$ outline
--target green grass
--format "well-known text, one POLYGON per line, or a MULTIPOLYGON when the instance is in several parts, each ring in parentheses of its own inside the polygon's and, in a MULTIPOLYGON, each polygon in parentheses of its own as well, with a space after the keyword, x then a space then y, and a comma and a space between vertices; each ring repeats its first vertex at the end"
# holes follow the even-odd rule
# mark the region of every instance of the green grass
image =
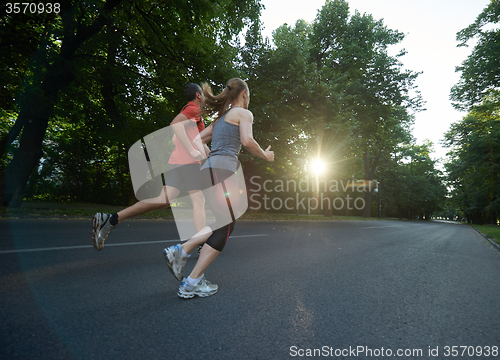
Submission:
MULTIPOLYGON (((19 208, 12 208, 8 209, 4 208, 0 208, 0 216, 13 218, 20 217, 51 218, 61 218, 65 217, 80 218, 90 218, 97 212, 101 212, 114 213, 126 207, 107 206, 105 205, 81 204, 71 204, 37 203, 31 203, 25 204, 19 208)), ((174 218, 170 209, 155 211, 142 215, 141 218, 174 218)))
MULTIPOLYGON (((95 212, 101 212, 114 213, 126 207, 123 206, 110 206, 94 204, 62 203, 30 202, 24 202, 20 208, 12 209, 0 208, 0 217, 20 218, 24 217, 45 218, 91 218, 95 212)), ((298 216, 294 214, 280 214, 261 212, 253 212, 247 211, 239 220, 279 221, 335 221, 378 220, 378 218, 368 218, 349 216, 337 216, 325 217, 322 215, 315 215, 301 214, 298 216)), ((152 211, 137 218, 156 219, 173 219, 173 215, 170 209, 152 211)))
POLYGON ((473 228, 474 227, 484 234, 489 238, 493 240, 497 243, 500 244, 500 228, 499 226, 485 225, 473 225, 473 228))

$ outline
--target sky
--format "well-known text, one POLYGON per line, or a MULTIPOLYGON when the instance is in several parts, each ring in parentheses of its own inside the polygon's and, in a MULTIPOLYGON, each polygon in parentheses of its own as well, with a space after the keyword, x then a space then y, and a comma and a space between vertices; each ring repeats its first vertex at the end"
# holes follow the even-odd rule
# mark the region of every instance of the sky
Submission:
MULTIPOLYGON (((455 67, 460 65, 472 51, 473 43, 468 47, 457 48, 456 33, 474 22, 476 18, 489 3, 489 0, 348 0, 351 14, 356 10, 362 13, 371 14, 376 21, 382 19, 389 29, 398 30, 406 35, 404 40, 394 47, 394 54, 404 48, 408 53, 400 59, 404 68, 417 72, 423 72, 417 79, 416 83, 425 103, 425 111, 415 113, 415 122, 412 133, 419 145, 425 140, 433 141, 434 146, 433 159, 445 159, 447 150, 440 143, 451 124, 462 119, 467 113, 457 111, 452 107, 449 97, 451 87, 459 81, 460 73, 455 71, 455 67)), ((299 18, 311 23, 315 18, 318 10, 325 4, 325 0, 260 0, 265 7, 260 16, 264 26, 263 36, 272 39, 272 32, 284 23, 293 26, 299 18)))

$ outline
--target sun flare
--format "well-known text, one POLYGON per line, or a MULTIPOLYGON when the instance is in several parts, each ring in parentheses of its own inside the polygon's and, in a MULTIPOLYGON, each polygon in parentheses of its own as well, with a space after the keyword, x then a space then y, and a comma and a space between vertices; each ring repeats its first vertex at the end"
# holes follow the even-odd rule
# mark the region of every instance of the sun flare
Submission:
POLYGON ((326 166, 324 162, 322 160, 318 159, 314 159, 311 163, 311 169, 314 173, 318 175, 322 174, 325 170, 326 166))

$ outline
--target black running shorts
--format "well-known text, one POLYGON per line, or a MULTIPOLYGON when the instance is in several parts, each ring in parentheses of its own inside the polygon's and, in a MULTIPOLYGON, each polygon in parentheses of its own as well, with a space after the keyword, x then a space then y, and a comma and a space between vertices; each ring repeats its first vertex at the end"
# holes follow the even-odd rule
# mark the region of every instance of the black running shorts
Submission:
POLYGON ((187 164, 185 165, 181 165, 169 170, 166 175, 165 184, 167 186, 173 187, 181 191, 185 189, 187 191, 202 190, 202 185, 200 173, 201 164, 187 164))

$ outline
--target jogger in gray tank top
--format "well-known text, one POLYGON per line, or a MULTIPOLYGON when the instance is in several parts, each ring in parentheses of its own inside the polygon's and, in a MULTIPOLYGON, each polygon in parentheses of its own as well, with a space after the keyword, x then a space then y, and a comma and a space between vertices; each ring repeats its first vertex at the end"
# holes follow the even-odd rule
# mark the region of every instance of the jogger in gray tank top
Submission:
POLYGON ((209 167, 214 168, 227 170, 235 173, 238 165, 238 156, 241 148, 240 131, 239 126, 225 121, 225 117, 235 108, 231 107, 222 117, 217 120, 213 126, 212 137, 212 143, 209 158, 201 168, 203 170, 209 167))
MULTIPOLYGON (((208 84, 203 84, 203 91, 208 109, 207 114, 216 116, 216 122, 200 133, 201 141, 205 144, 212 140, 212 146, 209 157, 202 167, 202 172, 210 172, 212 179, 219 183, 236 172, 238 164, 238 156, 242 145, 249 152, 270 162, 274 162, 274 152, 270 150, 271 145, 264 151, 253 137, 253 115, 248 109, 250 98, 250 93, 246 82, 238 78, 233 78, 227 82, 226 88, 218 95, 213 94, 208 84)), ((177 279, 182 281, 177 293, 179 297, 190 298, 196 296, 205 297, 215 294, 218 290, 218 286, 207 281, 204 277, 205 271, 221 252, 234 228, 235 220, 219 229, 213 229, 207 226, 200 231, 185 243, 176 245, 164 250, 170 270, 177 279), (183 269, 189 255, 196 247, 203 244, 197 263, 188 277, 184 277, 183 269)))

